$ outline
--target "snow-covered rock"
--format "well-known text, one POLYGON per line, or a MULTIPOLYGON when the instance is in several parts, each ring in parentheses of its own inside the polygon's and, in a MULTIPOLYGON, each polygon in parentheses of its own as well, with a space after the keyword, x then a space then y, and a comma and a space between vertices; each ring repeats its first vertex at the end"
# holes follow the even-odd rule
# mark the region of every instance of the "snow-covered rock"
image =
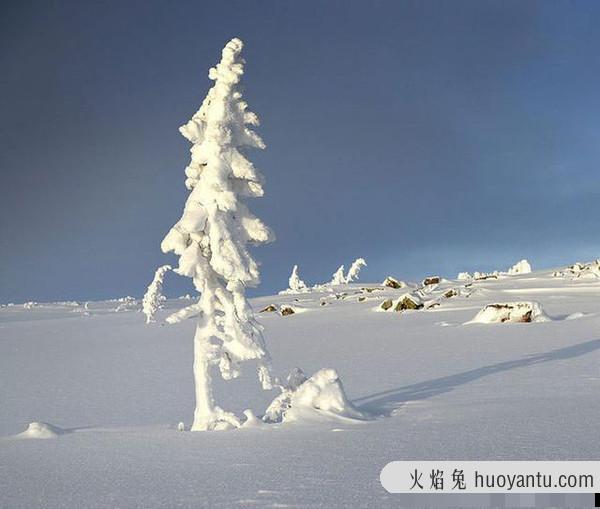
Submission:
POLYGON ((429 276, 425 278, 424 278, 422 282, 422 286, 426 286, 431 285, 438 284, 441 282, 441 278, 438 276, 429 276))
POLYGON ((297 311, 294 307, 287 305, 282 305, 280 308, 280 314, 283 316, 288 316, 296 313, 297 311))
POLYGON ((553 276, 558 277, 571 277, 574 279, 600 279, 600 259, 586 263, 578 262, 560 271, 553 272, 553 276))
POLYGON ((478 281, 483 280, 494 279, 498 279, 499 275, 499 271, 495 271, 490 273, 480 272, 477 271, 473 273, 473 279, 477 280, 478 281))
POLYGON ((424 307, 424 299, 416 293, 405 293, 395 300, 391 299, 387 299, 378 307, 384 311, 395 311, 397 312, 407 310, 416 310, 424 307))
POLYGON ((307 311, 307 309, 303 307, 288 305, 290 304, 284 304, 279 307, 279 314, 282 316, 288 316, 305 312, 307 311))
POLYGON ((25 439, 48 439, 55 438, 65 433, 65 430, 53 425, 47 423, 41 422, 31 422, 26 430, 15 437, 25 439))
POLYGON ((466 323, 481 323, 485 324, 510 322, 515 323, 544 322, 549 320, 539 303, 530 301, 532 302, 515 302, 495 303, 486 305, 475 317, 476 318, 466 323))
POLYGON ((388 275, 382 283, 382 286, 398 289, 405 287, 406 285, 407 284, 402 281, 400 281, 388 275))

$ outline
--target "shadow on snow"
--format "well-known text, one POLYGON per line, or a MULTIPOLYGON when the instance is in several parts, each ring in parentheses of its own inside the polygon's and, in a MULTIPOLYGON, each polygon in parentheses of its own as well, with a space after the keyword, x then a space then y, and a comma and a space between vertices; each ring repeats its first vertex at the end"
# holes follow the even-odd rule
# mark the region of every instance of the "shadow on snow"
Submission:
POLYGON ((389 416, 406 402, 426 399, 449 392, 460 386, 477 380, 484 377, 511 370, 549 362, 573 358, 590 353, 600 348, 600 339, 589 341, 539 354, 532 354, 517 360, 502 362, 459 373, 377 393, 354 400, 353 404, 363 411, 389 416))

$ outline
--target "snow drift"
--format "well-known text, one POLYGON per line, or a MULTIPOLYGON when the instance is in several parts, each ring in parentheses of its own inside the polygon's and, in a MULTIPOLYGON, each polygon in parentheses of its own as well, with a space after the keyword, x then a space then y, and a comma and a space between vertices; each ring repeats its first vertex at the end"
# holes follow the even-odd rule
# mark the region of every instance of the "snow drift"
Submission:
POLYGON ((340 379, 335 369, 321 369, 308 379, 300 368, 295 368, 288 377, 286 386, 282 387, 282 392, 271 404, 266 411, 265 420, 269 422, 295 422, 331 419, 369 420, 369 416, 356 408, 347 397, 340 379))

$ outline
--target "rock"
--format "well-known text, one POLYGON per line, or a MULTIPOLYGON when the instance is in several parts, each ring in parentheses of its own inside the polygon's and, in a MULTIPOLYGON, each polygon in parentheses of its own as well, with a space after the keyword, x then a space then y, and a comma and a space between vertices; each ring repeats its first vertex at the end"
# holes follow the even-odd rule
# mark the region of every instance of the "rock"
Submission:
POLYGON ((405 287, 406 285, 405 283, 394 278, 390 276, 389 276, 383 281, 382 286, 398 289, 405 287))
POLYGON ((368 293, 371 293, 377 291, 381 291, 384 289, 380 288, 367 288, 363 287, 362 289, 361 287, 361 291, 368 293))
POLYGON ((27 430, 15 436, 18 438, 29 439, 48 439, 55 438, 68 432, 67 431, 48 423, 42 422, 31 422, 28 426, 27 430))
POLYGON ((439 284, 441 280, 442 279, 438 276, 428 276, 422 281, 422 285, 425 286, 436 284, 439 284))
POLYGON ((456 289, 451 289, 447 291, 443 294, 444 299, 445 298, 450 298, 458 295, 458 293, 456 289))
POLYGON ((554 276, 561 277, 566 277, 570 276, 574 279, 596 279, 600 278, 600 260, 595 260, 595 261, 583 264, 583 263, 578 262, 562 271, 557 271, 553 273, 554 276))
POLYGON ((271 304, 261 310, 260 313, 269 312, 275 312, 277 311, 277 307, 275 305, 271 304))
POLYGON ((387 299, 380 305, 381 309, 382 309, 385 311, 389 310, 393 305, 393 303, 392 299, 387 299))
POLYGON ((423 304, 420 298, 416 296, 410 294, 406 294, 398 299, 394 308, 394 311, 415 310, 423 308, 423 304))
POLYGON ((494 273, 490 274, 482 274, 476 273, 476 277, 474 279, 478 281, 492 279, 498 279, 498 275, 494 273))
POLYGON ((296 312, 292 307, 288 306, 281 306, 280 311, 280 312, 282 316, 286 316, 291 315, 296 313, 296 312))
POLYGON ((366 298, 367 297, 361 296, 359 297, 358 298, 358 302, 362 302, 366 300, 366 298))

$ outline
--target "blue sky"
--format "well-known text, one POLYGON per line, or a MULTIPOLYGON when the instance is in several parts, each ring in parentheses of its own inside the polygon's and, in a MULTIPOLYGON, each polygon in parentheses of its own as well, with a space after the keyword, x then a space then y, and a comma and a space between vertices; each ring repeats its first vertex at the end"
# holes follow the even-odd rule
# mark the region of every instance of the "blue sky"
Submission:
MULTIPOLYGON (((209 88, 208 68, 218 61, 222 46, 234 35, 246 41, 245 97, 263 121, 260 130, 268 149, 250 156, 267 177, 266 196, 249 205, 278 234, 276 243, 255 250, 264 278, 258 293, 269 293, 285 287, 292 264, 299 263, 302 277, 310 284, 328 279, 338 265, 363 255, 369 264, 362 277, 378 281, 388 274, 411 280, 433 272, 454 277, 457 271, 503 269, 525 256, 537 267, 548 267, 600 256, 598 221, 600 214, 600 31, 600 3, 591 1, 528 1, 200 2, 149 2, 3 2, 0 17, 0 302, 67 299, 92 299, 142 294, 157 265, 175 261, 160 252, 159 242, 179 216, 187 194, 183 182, 189 146, 176 129, 194 113, 209 88)), ((172 275, 168 294, 189 292, 190 282, 172 275)))

